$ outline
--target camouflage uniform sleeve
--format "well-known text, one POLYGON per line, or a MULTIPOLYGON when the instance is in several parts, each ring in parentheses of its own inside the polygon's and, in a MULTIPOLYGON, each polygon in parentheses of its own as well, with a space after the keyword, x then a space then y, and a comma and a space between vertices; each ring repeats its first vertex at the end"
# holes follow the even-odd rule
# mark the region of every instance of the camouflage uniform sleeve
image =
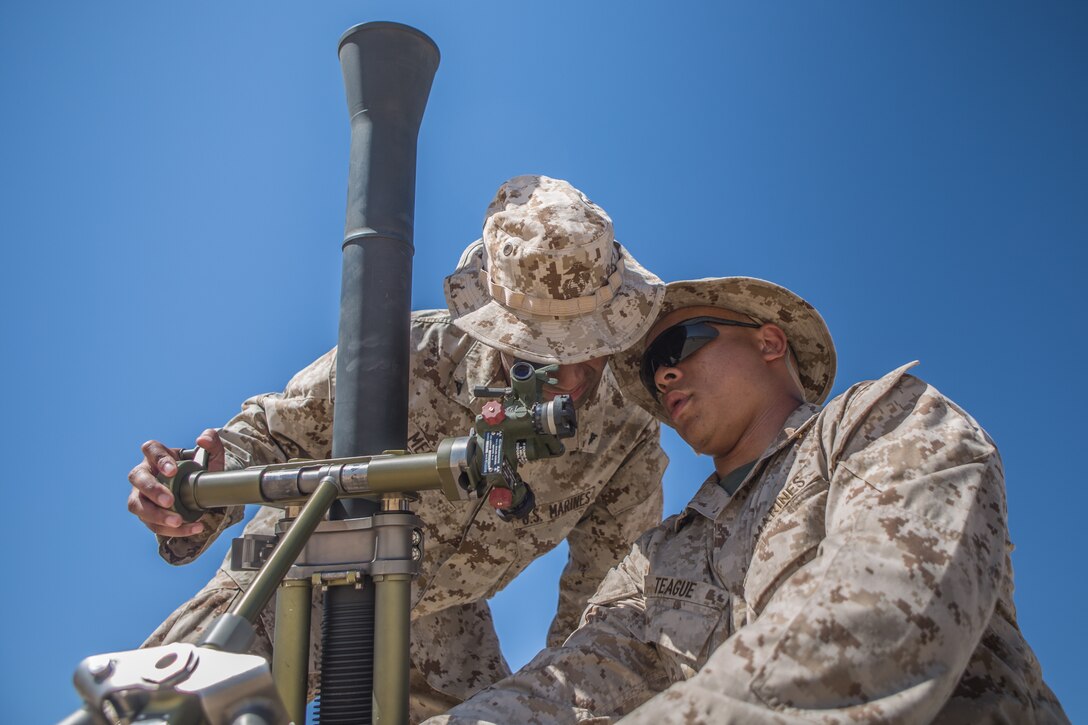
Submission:
POLYGON ((844 413, 825 417, 820 429, 829 483, 825 505, 815 507, 809 520, 825 534, 819 545, 790 576, 751 603, 757 615, 726 640, 692 679, 676 684, 632 713, 625 723, 746 722, 783 718, 825 722, 930 722, 953 692, 995 609, 1006 550, 1003 470, 994 444, 968 415, 922 381, 909 376, 856 413, 857 402, 843 401, 844 413))
POLYGON ((650 535, 646 535, 632 549, 626 558, 607 575, 586 609, 584 622, 561 646, 544 650, 518 672, 483 690, 445 715, 427 720, 425 725, 462 725, 490 723, 546 723, 560 725, 571 723, 605 724, 663 689, 667 684, 653 648, 641 641, 645 623, 645 600, 643 583, 648 567, 644 547, 650 535))
MULTIPOLYGON (((253 466, 284 462, 292 458, 324 458, 330 454, 333 399, 331 373, 335 366, 335 351, 331 351, 292 377, 284 392, 254 396, 243 403, 241 411, 218 431, 226 447, 226 469, 230 470, 253 466)), ((207 549, 220 533, 244 518, 244 507, 238 506, 211 510, 199 520, 205 525, 202 533, 188 537, 158 537, 160 557, 174 565, 185 564, 195 559, 207 549)))
POLYGON ((549 647, 559 646, 575 628, 589 598, 609 570, 619 562, 640 535, 661 522, 663 498, 661 480, 669 459, 660 446, 660 425, 653 420, 643 431, 631 452, 568 536, 569 551, 568 560, 560 579, 557 613, 549 629, 547 643, 549 647))

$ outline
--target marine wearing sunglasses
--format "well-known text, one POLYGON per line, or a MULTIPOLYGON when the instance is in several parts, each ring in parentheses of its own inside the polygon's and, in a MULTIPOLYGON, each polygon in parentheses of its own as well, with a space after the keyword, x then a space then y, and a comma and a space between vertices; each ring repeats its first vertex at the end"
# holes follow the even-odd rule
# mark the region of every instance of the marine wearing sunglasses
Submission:
POLYGON ((736 326, 759 329, 764 323, 745 322, 709 316, 700 316, 685 320, 663 331, 647 348, 642 357, 640 375, 641 382, 656 400, 659 394, 655 380, 656 371, 661 367, 673 367, 693 354, 719 335, 714 325, 736 326))

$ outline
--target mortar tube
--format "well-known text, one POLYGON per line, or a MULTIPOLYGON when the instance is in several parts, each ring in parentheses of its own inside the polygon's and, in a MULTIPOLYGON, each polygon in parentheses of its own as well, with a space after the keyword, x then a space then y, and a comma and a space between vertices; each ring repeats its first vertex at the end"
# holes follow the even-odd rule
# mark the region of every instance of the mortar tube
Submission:
MULTIPOLYGON (((411 285, 417 136, 439 57, 436 44, 419 30, 395 23, 370 23, 353 27, 342 36, 338 47, 352 129, 343 256, 332 448, 333 458, 366 455, 406 449, 411 285)), ((324 654, 357 650, 365 665, 335 674, 323 668, 319 721, 324 724, 371 721, 373 681, 373 588, 365 579, 362 588, 333 587, 326 593, 324 654), (348 627, 335 625, 336 616, 359 624, 348 627), (342 644, 332 638, 353 640, 342 644)), ((330 519, 372 516, 378 509, 376 501, 363 499, 338 503, 330 512, 330 519)))

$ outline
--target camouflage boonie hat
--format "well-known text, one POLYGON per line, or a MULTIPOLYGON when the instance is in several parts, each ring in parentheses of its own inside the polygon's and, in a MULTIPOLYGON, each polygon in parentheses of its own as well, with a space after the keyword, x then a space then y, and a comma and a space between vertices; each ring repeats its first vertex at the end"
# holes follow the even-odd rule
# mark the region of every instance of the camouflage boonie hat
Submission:
MULTIPOLYGON (((746 277, 728 277, 672 282, 666 286, 665 299, 657 319, 684 307, 707 306, 718 307, 745 314, 762 323, 775 323, 785 332, 798 363, 798 372, 807 402, 821 404, 830 394, 836 371, 836 352, 830 332, 823 319, 813 306, 786 288, 764 280, 746 277)), ((671 426, 671 420, 660 402, 652 397, 640 380, 641 359, 645 348, 645 339, 621 355, 614 356, 610 364, 624 394, 663 422, 671 426)))
POLYGON ((643 268, 614 238, 610 216, 566 181, 528 174, 503 183, 487 210, 482 239, 467 247, 454 273, 445 279, 445 294, 455 325, 474 338, 511 355, 539 362, 570 364, 620 352, 637 342, 654 322, 665 292, 661 280, 643 268))

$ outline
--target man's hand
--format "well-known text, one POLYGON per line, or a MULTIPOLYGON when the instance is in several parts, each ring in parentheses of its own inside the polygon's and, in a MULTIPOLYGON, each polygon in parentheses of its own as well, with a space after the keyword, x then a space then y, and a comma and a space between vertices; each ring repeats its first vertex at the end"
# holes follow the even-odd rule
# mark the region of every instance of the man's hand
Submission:
MULTIPOLYGON (((176 462, 180 454, 180 449, 167 447, 159 441, 149 440, 140 447, 145 459, 130 471, 128 479, 134 488, 128 498, 128 509, 155 534, 168 537, 184 537, 202 533, 204 526, 199 522, 186 524, 178 514, 170 509, 174 501, 170 490, 155 478, 160 473, 166 476, 173 476, 177 470, 176 462)), ((197 437, 196 444, 208 452, 207 471, 222 471, 225 466, 224 448, 216 430, 208 428, 197 437)))

